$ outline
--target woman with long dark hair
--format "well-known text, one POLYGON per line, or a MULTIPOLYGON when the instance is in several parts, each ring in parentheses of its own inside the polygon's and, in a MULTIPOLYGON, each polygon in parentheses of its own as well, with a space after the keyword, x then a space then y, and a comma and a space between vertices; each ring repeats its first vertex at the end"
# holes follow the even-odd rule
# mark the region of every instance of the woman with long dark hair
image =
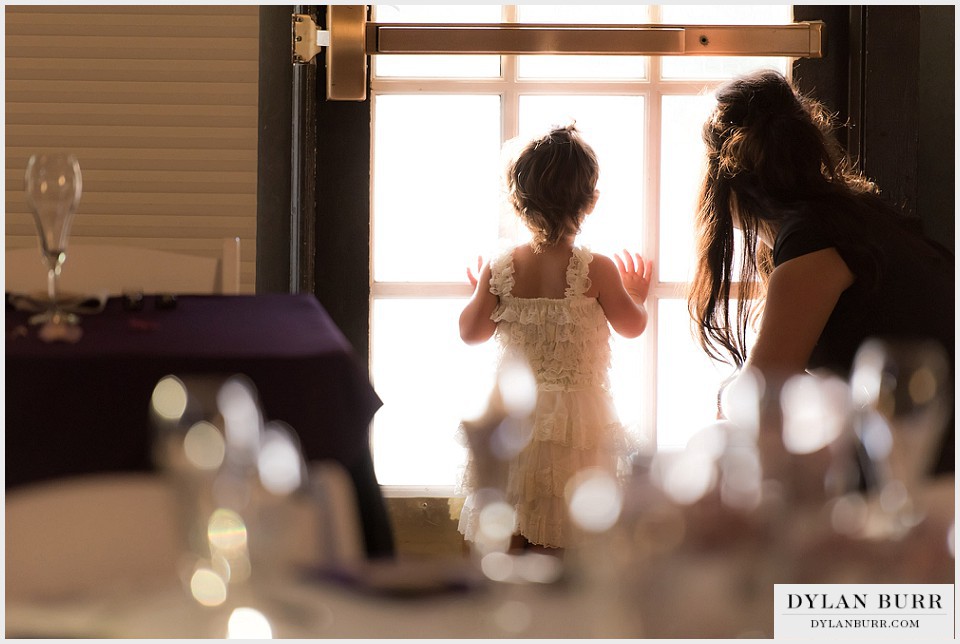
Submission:
MULTIPOLYGON (((874 184, 850 167, 834 134, 830 116, 820 104, 800 94, 781 74, 765 70, 733 80, 716 91, 717 105, 702 129, 708 160, 697 212, 697 265, 689 296, 689 309, 700 344, 709 355, 740 368, 753 367, 774 387, 804 370, 824 369, 848 378, 856 352, 867 338, 937 340, 948 356, 952 376, 954 349, 954 262, 951 252, 922 236, 917 221, 885 203, 874 184), (759 320, 754 346, 747 346, 747 331, 759 320), (742 233, 741 257, 735 258, 735 229, 742 233)), ((935 471, 952 472, 954 468, 953 425, 952 420, 935 471)))

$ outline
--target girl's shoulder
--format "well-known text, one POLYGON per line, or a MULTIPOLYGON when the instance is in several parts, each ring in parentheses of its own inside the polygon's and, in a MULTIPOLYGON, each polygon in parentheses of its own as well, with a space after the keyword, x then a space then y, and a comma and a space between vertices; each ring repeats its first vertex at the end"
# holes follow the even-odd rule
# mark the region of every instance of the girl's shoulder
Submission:
MULTIPOLYGON (((586 248, 581 248, 581 260, 586 268, 593 273, 609 273, 611 269, 616 273, 616 266, 612 257, 605 254, 593 252, 586 248)), ((575 248, 575 253, 578 251, 575 248)))
POLYGON ((503 249, 493 255, 490 261, 490 291, 494 294, 500 296, 509 295, 514 285, 514 276, 513 253, 517 246, 503 249))

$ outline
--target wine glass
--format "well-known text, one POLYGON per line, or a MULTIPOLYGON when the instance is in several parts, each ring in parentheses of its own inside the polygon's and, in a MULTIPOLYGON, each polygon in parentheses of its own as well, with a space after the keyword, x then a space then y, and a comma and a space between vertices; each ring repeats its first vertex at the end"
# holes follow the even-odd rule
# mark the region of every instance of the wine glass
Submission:
POLYGON ((82 189, 82 177, 78 161, 73 155, 61 153, 31 155, 25 173, 25 190, 27 203, 33 212, 42 254, 48 271, 48 306, 47 310, 31 317, 29 323, 34 324, 45 323, 75 325, 80 321, 76 315, 62 310, 58 298, 59 276, 66 257, 66 247, 72 221, 80 200, 82 189))
POLYGON ((857 433, 869 462, 866 484, 876 496, 886 533, 894 537, 903 535, 924 518, 923 508, 918 507, 919 489, 932 469, 953 404, 948 360, 944 349, 937 342, 916 340, 886 341, 871 339, 863 344, 856 355, 851 376, 851 392, 858 411, 857 433))

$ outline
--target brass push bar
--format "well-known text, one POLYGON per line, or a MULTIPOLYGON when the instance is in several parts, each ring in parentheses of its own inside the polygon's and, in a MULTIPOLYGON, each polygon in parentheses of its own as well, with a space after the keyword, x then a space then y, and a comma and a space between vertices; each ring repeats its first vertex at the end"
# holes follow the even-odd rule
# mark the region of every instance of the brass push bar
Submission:
POLYGON ((326 48, 328 100, 365 100, 366 94, 367 59, 369 55, 488 54, 549 55, 688 55, 711 56, 778 56, 818 58, 822 56, 824 23, 815 21, 778 25, 573 25, 510 23, 488 24, 402 24, 367 22, 365 5, 328 5, 327 10, 327 30, 319 30, 309 14, 293 15, 293 62, 297 64, 311 63, 315 55, 326 48))
POLYGON ((651 55, 682 54, 685 45, 683 28, 658 27, 640 28, 623 25, 596 25, 574 27, 540 24, 391 24, 369 23, 367 28, 366 51, 372 54, 508 54, 541 55, 595 54, 606 55, 642 52, 651 55))
POLYGON ((718 25, 563 25, 547 24, 392 24, 370 23, 366 25, 366 53, 371 54, 508 54, 541 55, 672 55, 821 57, 822 22, 769 25, 740 26, 718 25))

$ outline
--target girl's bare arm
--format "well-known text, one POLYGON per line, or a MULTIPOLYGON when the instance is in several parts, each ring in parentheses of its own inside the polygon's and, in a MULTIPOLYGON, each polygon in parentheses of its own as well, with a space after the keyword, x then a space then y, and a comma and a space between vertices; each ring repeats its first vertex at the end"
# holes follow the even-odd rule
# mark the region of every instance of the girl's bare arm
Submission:
POLYGON ((482 266, 477 277, 468 269, 468 278, 475 287, 473 295, 461 313, 459 323, 461 339, 468 344, 477 344, 488 340, 493 334, 496 328, 496 324, 490 317, 496 306, 499 298, 490 291, 490 279, 491 275, 489 263, 482 266))
POLYGON ((603 255, 595 254, 591 267, 591 279, 599 289, 597 297, 612 328, 623 337, 630 338, 637 337, 645 330, 648 316, 644 305, 649 289, 652 270, 652 262, 643 260, 639 255, 632 256, 624 250, 624 258, 616 257, 616 264, 610 258, 603 255))

